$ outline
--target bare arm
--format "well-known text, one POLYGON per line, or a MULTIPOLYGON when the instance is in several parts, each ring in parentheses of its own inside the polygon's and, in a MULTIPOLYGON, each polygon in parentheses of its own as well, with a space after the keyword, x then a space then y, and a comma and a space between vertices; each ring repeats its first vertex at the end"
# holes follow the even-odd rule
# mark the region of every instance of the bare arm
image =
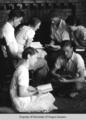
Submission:
POLYGON ((68 83, 73 83, 73 82, 77 83, 81 83, 85 82, 84 73, 82 69, 79 73, 79 77, 74 78, 69 80, 65 78, 64 77, 62 81, 61 79, 61 82, 68 83))
POLYGON ((34 95, 38 92, 37 91, 34 87, 33 91, 31 87, 31 89, 23 86, 19 86, 18 93, 20 97, 26 97, 34 95))
POLYGON ((59 78, 61 78, 61 75, 56 73, 57 69, 58 68, 54 68, 51 73, 54 77, 59 78))
POLYGON ((18 55, 18 45, 15 41, 15 43, 13 42, 12 41, 8 47, 9 51, 11 54, 13 56, 17 57, 18 55))
POLYGON ((25 48, 30 47, 31 43, 32 43, 33 39, 29 38, 26 40, 25 47, 24 45, 25 48))
POLYGON ((56 45, 54 41, 55 40, 51 40, 51 42, 47 45, 44 47, 51 47, 57 50, 61 49, 61 46, 60 45, 56 45))

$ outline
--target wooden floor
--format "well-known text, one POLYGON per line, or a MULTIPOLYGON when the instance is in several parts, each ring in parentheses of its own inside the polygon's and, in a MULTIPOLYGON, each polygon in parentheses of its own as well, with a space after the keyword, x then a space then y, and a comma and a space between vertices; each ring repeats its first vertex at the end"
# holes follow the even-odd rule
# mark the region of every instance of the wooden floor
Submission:
MULTIPOLYGON (((50 113, 54 113, 52 114, 57 113, 57 114, 60 113, 86 113, 86 90, 83 90, 79 95, 74 98, 62 97, 55 96, 56 100, 55 104, 58 108, 58 110, 50 112, 50 113)), ((0 113, 9 113, 7 114, 15 113, 13 114, 17 113, 15 110, 14 111, 11 105, 11 102, 8 94, 6 93, 8 92, 2 92, 4 93, 0 93, 0 113)))

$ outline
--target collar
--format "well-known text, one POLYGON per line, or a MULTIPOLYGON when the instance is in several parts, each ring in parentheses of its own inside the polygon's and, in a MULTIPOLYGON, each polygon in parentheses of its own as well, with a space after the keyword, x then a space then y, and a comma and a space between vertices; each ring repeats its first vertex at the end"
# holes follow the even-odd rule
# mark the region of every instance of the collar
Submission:
POLYGON ((5 23, 8 25, 14 30, 14 28, 10 22, 8 21, 5 23))
POLYGON ((74 60, 75 54, 75 52, 73 52, 71 59, 72 60, 74 60))
POLYGON ((69 60, 69 61, 73 61, 75 57, 75 52, 73 52, 72 56, 69 60))

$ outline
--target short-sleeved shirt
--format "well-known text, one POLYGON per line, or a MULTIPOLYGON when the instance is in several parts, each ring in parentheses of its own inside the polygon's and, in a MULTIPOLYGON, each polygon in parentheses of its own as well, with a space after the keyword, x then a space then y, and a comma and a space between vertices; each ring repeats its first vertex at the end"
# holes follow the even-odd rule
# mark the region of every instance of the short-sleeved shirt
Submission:
POLYGON ((18 85, 28 87, 29 85, 29 74, 28 70, 24 65, 20 65, 15 72, 13 76, 12 82, 13 81, 11 85, 11 88, 16 88, 17 91, 17 87, 18 85), (14 84, 15 83, 17 84, 14 84))
POLYGON ((63 66, 63 71, 64 73, 72 75, 74 77, 79 73, 81 72, 79 71, 83 71, 85 74, 85 64, 83 58, 81 57, 82 56, 77 53, 73 52, 73 54, 71 58, 71 59, 68 60, 68 61, 64 59, 63 62, 61 59, 57 59, 55 66, 57 69, 63 66), (58 62, 60 62, 60 67, 58 67, 58 62))
POLYGON ((14 74, 12 81, 11 80, 10 93, 12 102, 16 110, 18 110, 20 112, 26 112, 37 111, 41 111, 45 109, 48 109, 49 106, 49 108, 53 107, 51 105, 54 103, 55 99, 52 95, 51 93, 47 93, 38 95, 39 94, 25 97, 22 97, 18 96, 18 91, 17 93, 19 85, 22 86, 26 87, 24 88, 29 88, 29 77, 28 68, 26 68, 22 63, 17 69, 14 74))
POLYGON ((13 54, 17 54, 18 50, 18 46, 15 36, 14 31, 14 27, 8 22, 7 21, 3 27, 2 26, 1 36, 3 39, 4 37, 7 45, 10 49, 13 54))
POLYGON ((20 65, 16 70, 14 73, 11 83, 10 88, 10 94, 13 102, 14 101, 13 103, 15 104, 15 101, 16 99, 19 104, 21 107, 21 100, 23 103, 24 101, 26 105, 27 103, 27 99, 28 101, 28 105, 30 102, 30 98, 31 100, 30 96, 26 97, 22 97, 18 96, 18 87, 20 86, 24 86, 22 87, 28 88, 29 86, 29 76, 28 67, 27 69, 24 65, 20 65))
POLYGON ((22 26, 24 27, 20 28, 19 32, 17 33, 16 37, 18 44, 19 48, 19 52, 22 52, 24 49, 25 44, 28 44, 28 46, 31 39, 32 41, 35 35, 35 32, 31 27, 27 26, 22 26))
POLYGON ((60 22, 60 23, 59 27, 56 31, 55 28, 50 28, 52 29, 51 38, 57 43, 61 43, 61 42, 66 40, 70 40, 70 36, 67 30, 65 30, 67 29, 62 27, 67 25, 65 23, 62 19, 60 22), (63 26, 61 25, 64 24, 63 26))
POLYGON ((28 68, 26 68, 22 63, 16 70, 14 73, 11 83, 10 88, 10 94, 12 102, 16 109, 20 111, 26 111, 24 110, 28 107, 26 106, 30 107, 27 105, 30 105, 31 99, 31 97, 30 96, 24 97, 20 97, 18 94, 18 90, 19 86, 24 86, 22 87, 28 88, 29 86, 29 75, 28 68))

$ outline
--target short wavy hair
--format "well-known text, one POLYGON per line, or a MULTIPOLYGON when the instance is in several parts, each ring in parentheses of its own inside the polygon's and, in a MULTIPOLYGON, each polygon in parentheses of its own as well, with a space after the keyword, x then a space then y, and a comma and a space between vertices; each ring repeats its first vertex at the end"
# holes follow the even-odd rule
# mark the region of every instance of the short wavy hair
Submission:
POLYGON ((15 17, 19 18, 20 17, 24 17, 24 12, 18 9, 19 10, 14 9, 12 10, 11 10, 8 16, 9 17, 8 20, 11 20, 15 18, 15 17))
POLYGON ((34 27, 38 24, 42 22, 41 21, 39 18, 35 17, 34 17, 30 19, 29 24, 30 25, 33 27, 34 27))
POLYGON ((37 50, 31 47, 28 47, 27 49, 26 47, 22 54, 22 58, 25 59, 29 58, 28 57, 28 53, 30 56, 36 55, 34 54, 38 53, 37 50))

